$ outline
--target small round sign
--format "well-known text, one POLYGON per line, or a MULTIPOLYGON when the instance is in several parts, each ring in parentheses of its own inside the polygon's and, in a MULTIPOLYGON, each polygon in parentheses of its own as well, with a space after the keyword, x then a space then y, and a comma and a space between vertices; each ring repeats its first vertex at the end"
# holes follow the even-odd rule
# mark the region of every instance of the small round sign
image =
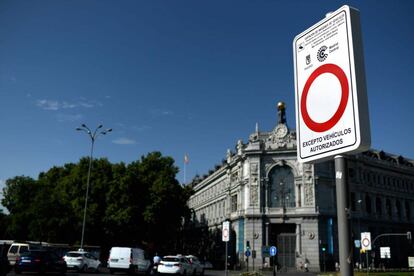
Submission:
POLYGON ((271 256, 275 256, 277 253, 277 248, 275 246, 271 246, 269 251, 270 255, 271 256))
POLYGON ((252 254, 251 253, 248 249, 246 252, 245 250, 245 256, 248 257, 252 254))
POLYGON ((343 70, 338 66, 334 64, 324 64, 316 69, 309 77, 306 82, 304 87, 301 99, 300 108, 303 120, 307 127, 312 130, 316 132, 323 132, 328 130, 335 126, 341 118, 345 111, 348 102, 349 92, 349 86, 347 77, 343 70), (341 97, 339 105, 336 111, 332 117, 326 121, 321 123, 315 122, 310 116, 307 109, 307 98, 309 90, 312 84, 316 78, 325 73, 331 73, 339 80, 341 88, 341 97))
POLYGON ((224 229, 223 232, 223 236, 224 238, 228 238, 229 237, 228 233, 228 229, 224 229))
POLYGON ((362 245, 365 247, 369 247, 370 243, 370 240, 368 238, 364 238, 363 240, 362 238, 362 245))

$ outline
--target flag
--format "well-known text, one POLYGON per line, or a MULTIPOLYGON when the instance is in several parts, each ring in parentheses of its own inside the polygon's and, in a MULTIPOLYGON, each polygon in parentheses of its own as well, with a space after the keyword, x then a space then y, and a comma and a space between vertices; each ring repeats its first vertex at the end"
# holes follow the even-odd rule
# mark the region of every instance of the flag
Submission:
POLYGON ((188 154, 185 154, 184 157, 184 163, 187 164, 189 163, 189 159, 188 154))

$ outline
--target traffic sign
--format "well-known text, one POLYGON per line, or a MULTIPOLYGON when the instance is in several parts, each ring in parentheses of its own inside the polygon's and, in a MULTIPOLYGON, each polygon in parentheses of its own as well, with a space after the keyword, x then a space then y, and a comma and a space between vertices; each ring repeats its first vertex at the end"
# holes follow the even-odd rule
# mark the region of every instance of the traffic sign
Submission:
POLYGON ((228 221, 224 221, 222 227, 222 241, 227 242, 230 240, 230 222, 228 221))
POLYGON ((327 159, 331 156, 347 152, 357 152, 369 149, 370 145, 370 132, 363 57, 358 11, 348 6, 344 6, 297 36, 293 40, 295 75, 296 120, 298 143, 298 161, 305 162, 327 159))
POLYGON ((277 248, 275 246, 271 246, 270 249, 270 256, 275 256, 277 253, 277 248))
POLYGON ((361 234, 361 248, 365 250, 371 250, 371 236, 370 232, 364 232, 362 233, 361 234))
POLYGON ((391 258, 391 254, 390 247, 380 247, 380 258, 383 259, 389 259, 391 258))
POLYGON ((248 257, 251 255, 251 251, 247 250, 245 252, 245 256, 248 257))

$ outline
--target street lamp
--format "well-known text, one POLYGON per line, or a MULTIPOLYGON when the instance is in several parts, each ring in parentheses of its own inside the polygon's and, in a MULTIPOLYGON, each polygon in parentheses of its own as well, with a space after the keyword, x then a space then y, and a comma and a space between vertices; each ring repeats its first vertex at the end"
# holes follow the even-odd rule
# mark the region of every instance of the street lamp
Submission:
POLYGON ((89 161, 89 165, 87 179, 87 186, 85 200, 84 211, 82 228, 81 243, 80 248, 83 249, 84 237, 85 225, 86 219, 86 215, 88 199, 89 188, 90 180, 90 176, 92 164, 93 152, 94 147, 94 143, 97 137, 102 134, 102 135, 106 135, 108 133, 112 131, 112 129, 110 128, 102 131, 98 131, 103 127, 103 125, 99 125, 95 130, 92 134, 92 132, 89 127, 82 123, 81 127, 76 128, 77 131, 83 131, 87 133, 91 139, 91 148, 89 161))

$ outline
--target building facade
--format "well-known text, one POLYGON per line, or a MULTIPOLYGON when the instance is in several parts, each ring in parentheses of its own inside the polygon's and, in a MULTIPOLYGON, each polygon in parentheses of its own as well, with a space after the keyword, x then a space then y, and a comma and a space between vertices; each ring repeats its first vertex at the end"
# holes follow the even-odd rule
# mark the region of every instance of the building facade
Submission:
MULTIPOLYGON (((289 270, 301 269, 306 264, 310 270, 317 271, 332 269, 335 262, 339 262, 338 252, 336 210, 336 193, 333 161, 311 164, 298 163, 296 156, 296 132, 287 126, 285 115, 285 104, 278 103, 278 122, 271 132, 260 132, 257 125, 254 133, 250 135, 246 143, 239 139, 234 152, 228 150, 226 158, 205 176, 193 178, 192 184, 194 193, 187 203, 193 212, 193 219, 197 225, 206 225, 211 229, 220 229, 223 221, 230 220, 232 232, 230 253, 238 267, 253 266, 255 269, 273 265, 273 259, 268 257, 267 246, 276 246, 278 250, 275 262, 280 269, 289 270), (245 255, 246 251, 253 253, 248 259, 245 255)), ((359 252, 358 243, 361 232, 371 232, 372 239, 383 233, 404 233, 414 230, 414 161, 380 151, 371 150, 360 154, 347 156, 349 183, 349 217, 352 229, 354 245, 352 255, 354 263, 361 262, 366 266, 366 255, 359 252)), ((377 239, 373 253, 381 246, 390 244, 392 259, 385 265, 407 267, 407 258, 411 248, 405 237, 396 235, 377 239)), ((384 265, 382 259, 369 256, 369 265, 384 265)))

